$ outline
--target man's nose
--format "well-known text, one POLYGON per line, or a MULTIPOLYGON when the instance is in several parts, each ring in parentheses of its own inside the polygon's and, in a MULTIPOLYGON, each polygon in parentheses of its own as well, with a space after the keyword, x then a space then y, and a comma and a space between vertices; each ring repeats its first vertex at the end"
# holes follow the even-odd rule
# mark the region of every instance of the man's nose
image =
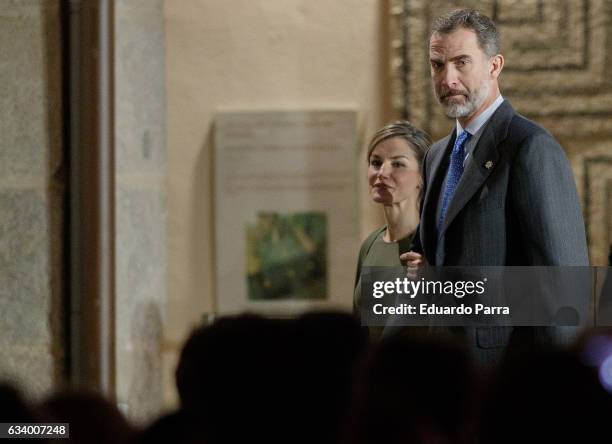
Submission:
POLYGON ((458 74, 456 69, 452 65, 448 65, 444 67, 442 74, 442 81, 443 85, 452 88, 456 88, 458 84, 458 74))

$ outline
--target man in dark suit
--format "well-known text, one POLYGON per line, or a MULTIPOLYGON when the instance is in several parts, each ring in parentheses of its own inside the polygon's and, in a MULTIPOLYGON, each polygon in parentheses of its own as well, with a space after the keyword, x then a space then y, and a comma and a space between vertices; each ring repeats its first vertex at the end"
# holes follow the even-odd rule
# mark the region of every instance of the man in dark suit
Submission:
POLYGON ((498 80, 505 61, 500 52, 500 39, 493 22, 487 17, 474 10, 459 10, 438 18, 434 23, 430 41, 431 76, 436 96, 448 116, 456 118, 456 124, 451 134, 434 144, 426 156, 424 166, 425 190, 421 213, 420 236, 424 258, 412 253, 407 257, 415 266, 425 260, 432 265, 498 266, 507 265, 588 265, 588 260, 584 224, 571 169, 562 148, 546 130, 515 112, 509 102, 500 95, 498 80))
MULTIPOLYGON (((464 266, 547 265, 589 265, 584 224, 571 169, 562 148, 546 130, 515 112, 510 103, 500 95, 498 80, 505 62, 500 50, 500 37, 492 20, 476 11, 465 9, 452 12, 437 19, 433 24, 430 45, 431 74, 435 95, 448 116, 456 119, 455 127, 449 135, 433 145, 426 156, 423 167, 425 188, 421 211, 420 234, 421 250, 407 253, 402 257, 409 265, 464 266)), ((502 346, 507 342, 511 329, 476 329, 476 343, 483 348, 502 346)))

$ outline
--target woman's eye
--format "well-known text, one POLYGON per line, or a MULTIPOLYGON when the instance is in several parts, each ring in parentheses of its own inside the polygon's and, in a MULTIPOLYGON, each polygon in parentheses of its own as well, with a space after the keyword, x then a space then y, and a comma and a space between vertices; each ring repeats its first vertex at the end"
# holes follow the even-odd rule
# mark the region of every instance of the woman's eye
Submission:
POLYGON ((406 165, 402 162, 394 162, 393 161, 392 166, 398 168, 403 167, 406 165))
POLYGON ((382 164, 383 163, 379 160, 372 159, 371 161, 370 159, 370 165, 377 168, 381 166, 382 164))

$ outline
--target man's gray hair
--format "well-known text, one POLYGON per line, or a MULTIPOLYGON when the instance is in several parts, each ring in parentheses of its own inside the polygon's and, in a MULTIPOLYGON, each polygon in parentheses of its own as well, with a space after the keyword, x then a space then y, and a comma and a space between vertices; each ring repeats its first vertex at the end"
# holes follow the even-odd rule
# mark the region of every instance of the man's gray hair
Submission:
POLYGON ((493 21, 487 16, 474 9, 460 9, 449 12, 435 19, 432 25, 432 33, 449 34, 460 28, 465 28, 475 32, 480 48, 490 57, 499 54, 501 50, 501 38, 493 21))

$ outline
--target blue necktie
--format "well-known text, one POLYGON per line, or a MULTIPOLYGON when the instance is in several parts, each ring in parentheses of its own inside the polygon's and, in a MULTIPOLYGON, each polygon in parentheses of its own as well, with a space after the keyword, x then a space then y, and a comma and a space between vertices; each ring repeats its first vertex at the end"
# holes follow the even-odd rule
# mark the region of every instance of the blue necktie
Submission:
POLYGON ((449 204, 455 192, 464 169, 465 150, 464 149, 465 143, 471 134, 464 130, 456 139, 450 158, 450 163, 447 175, 447 179, 443 197, 442 206, 440 213, 438 224, 438 233, 441 232, 442 227, 449 204))

